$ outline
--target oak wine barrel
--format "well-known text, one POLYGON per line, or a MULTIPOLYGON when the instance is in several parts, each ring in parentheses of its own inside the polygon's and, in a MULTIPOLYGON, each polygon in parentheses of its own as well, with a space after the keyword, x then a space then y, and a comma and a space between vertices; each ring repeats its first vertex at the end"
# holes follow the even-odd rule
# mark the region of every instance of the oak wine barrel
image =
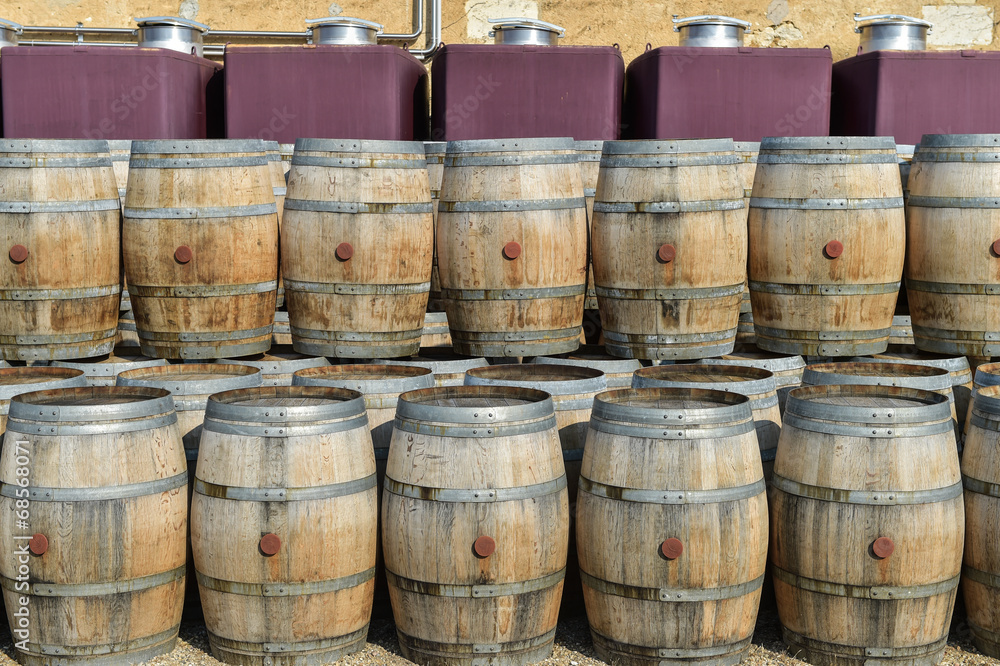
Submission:
POLYGON ((539 364, 587 367, 603 372, 609 389, 630 387, 633 373, 642 367, 642 363, 636 359, 625 359, 607 354, 601 345, 582 345, 578 350, 569 354, 556 357, 546 356, 535 357, 532 363, 539 364))
POLYGON ((166 361, 162 359, 152 359, 133 352, 137 352, 136 348, 123 347, 115 349, 112 353, 88 359, 81 359, 61 361, 53 361, 49 367, 74 368, 83 371, 88 386, 116 386, 117 375, 124 371, 133 369, 166 365, 166 361))
POLYGON ((405 359, 379 360, 372 361, 377 364, 422 367, 430 369, 433 374, 435 386, 460 386, 464 384, 464 376, 469 369, 487 366, 488 362, 483 358, 478 358, 455 354, 450 348, 432 347, 422 347, 417 355, 405 359))
POLYGON ((308 368, 329 366, 330 362, 326 358, 307 355, 298 353, 289 345, 273 345, 269 351, 262 354, 219 360, 218 364, 225 364, 244 365, 261 370, 261 386, 292 386, 292 377, 295 372, 308 368))
POLYGON ((25 393, 54 389, 80 387, 88 385, 83 370, 70 368, 27 366, 17 366, 15 367, 0 367, 0 436, 5 432, 7 420, 11 399, 15 396, 25 393))

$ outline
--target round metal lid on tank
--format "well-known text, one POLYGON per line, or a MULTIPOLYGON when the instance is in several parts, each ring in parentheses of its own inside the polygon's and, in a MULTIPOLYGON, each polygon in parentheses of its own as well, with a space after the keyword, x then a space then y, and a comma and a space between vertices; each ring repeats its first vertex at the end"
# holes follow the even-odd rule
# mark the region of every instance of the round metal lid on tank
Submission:
POLYGON ((138 26, 138 44, 140 48, 161 48, 203 57, 203 36, 211 31, 209 26, 192 20, 178 17, 158 16, 157 17, 135 18, 134 20, 138 26))
POLYGON ((859 54, 882 50, 911 51, 923 51, 927 49, 927 35, 931 32, 933 24, 927 21, 903 15, 893 14, 872 15, 863 17, 858 13, 854 13, 855 24, 854 31, 860 34, 859 54))
POLYGON ((705 47, 714 48, 739 47, 743 46, 745 32, 753 25, 749 22, 730 17, 715 15, 701 15, 681 18, 677 15, 673 15, 674 32, 680 32, 679 41, 679 47, 705 47))
POLYGON ((314 19, 306 20, 306 24, 312 32, 313 43, 320 45, 376 45, 378 36, 384 32, 384 25, 359 18, 340 16, 314 19))
POLYGON ((488 36, 494 37, 495 44, 520 45, 540 45, 544 46, 557 45, 557 40, 565 36, 565 29, 560 26, 536 19, 521 17, 489 19, 487 20, 495 26, 488 36))

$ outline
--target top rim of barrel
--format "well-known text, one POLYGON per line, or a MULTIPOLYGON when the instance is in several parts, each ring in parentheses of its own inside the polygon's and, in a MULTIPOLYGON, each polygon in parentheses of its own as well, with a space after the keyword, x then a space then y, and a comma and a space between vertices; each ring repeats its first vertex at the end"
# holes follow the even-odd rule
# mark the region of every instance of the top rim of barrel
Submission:
POLYGON ((0 400, 9 400, 17 395, 42 390, 46 388, 57 388, 82 387, 86 386, 86 376, 82 369, 45 366, 17 366, 0 368, 0 400), (30 379, 38 379, 38 381, 33 381, 14 383, 3 383, 3 379, 12 376, 19 376, 30 379))
POLYGON ((973 410, 978 409, 992 415, 1000 416, 1000 385, 992 385, 983 387, 975 390, 973 394, 973 410))
POLYGON ((603 146, 606 141, 604 140, 574 140, 574 149, 580 152, 599 152, 603 150, 603 146))
POLYGON ((175 395, 201 395, 239 388, 251 388, 262 385, 262 374, 259 369, 249 366, 211 363, 213 364, 172 364, 126 370, 117 375, 117 386, 148 386, 170 390, 175 395), (196 375, 213 375, 213 378, 184 379, 183 374, 196 375))
POLYGON ((583 345, 576 351, 571 353, 565 358, 560 357, 540 356, 534 358, 533 363, 541 365, 565 365, 595 368, 602 371, 606 374, 612 374, 631 373, 643 367, 641 362, 637 359, 631 359, 616 357, 606 354, 603 347, 596 345, 583 345))
POLYGON ((136 140, 132 142, 131 151, 132 155, 151 154, 181 154, 256 153, 265 154, 264 141, 257 139, 209 139, 173 140, 165 139, 163 140, 136 140))
POLYGON ((11 421, 77 424, 91 422, 130 420, 152 417, 174 412, 174 401, 169 391, 152 387, 98 386, 78 386, 35 391, 18 395, 12 398, 8 418, 8 428, 15 431, 16 427, 11 421), (87 404, 60 404, 66 401, 90 400, 87 404), (105 398, 108 402, 94 402, 105 398))
POLYGON ((139 357, 143 360, 131 360, 119 357, 115 360, 111 360, 110 355, 104 355, 109 358, 98 357, 91 359, 61 360, 52 361, 49 367, 59 367, 79 369, 87 376, 115 376, 120 372, 124 370, 138 369, 146 367, 154 367, 167 365, 166 359, 139 357))
POLYGON ((446 368, 448 372, 466 371, 472 368, 481 367, 489 365, 484 357, 436 358, 419 356, 406 359, 383 359, 373 360, 372 364, 387 365, 396 365, 428 368, 434 373, 446 368))
POLYGON ((348 388, 360 391, 363 395, 396 394, 434 386, 433 373, 429 367, 370 363, 366 364, 332 365, 308 368, 296 371, 292 376, 293 386, 320 386, 348 388))
POLYGON ((819 385, 842 384, 903 386, 934 391, 950 389, 952 385, 950 372, 946 369, 927 365, 868 362, 833 362, 812 364, 806 366, 802 380, 803 385, 819 385), (890 384, 883 383, 887 379, 894 382, 890 384))
POLYGON ((397 406, 396 418, 435 423, 480 425, 487 427, 502 423, 534 421, 555 416, 554 404, 549 393, 537 389, 495 385, 467 386, 469 385, 419 389, 400 394, 397 406), (482 401, 482 405, 468 406, 427 404, 436 401, 459 400, 478 400, 482 401), (488 405, 488 400, 519 400, 525 402, 515 405, 488 405))
POLYGON ((1000 147, 1000 134, 924 134, 921 139, 920 143, 916 145, 916 152, 924 152, 929 148, 972 147, 991 148, 995 149, 1000 147))
POLYGON ((424 156, 426 152, 424 144, 419 141, 399 141, 385 140, 351 139, 300 138, 295 141, 294 152, 372 153, 383 153, 417 155, 424 156))
POLYGON ((104 140, 82 139, 1 139, 0 144, 0 153, 110 153, 108 142, 104 140))
POLYGON ((890 363, 909 365, 922 365, 941 368, 953 373, 971 373, 971 369, 966 356, 953 356, 916 351, 911 355, 907 352, 898 352, 888 351, 881 354, 876 354, 870 357, 855 357, 850 360, 857 362, 890 363), (893 354, 907 354, 899 357, 893 354))
POLYGON ((542 389, 552 395, 564 395, 594 393, 606 390, 607 382, 605 373, 601 370, 585 366, 554 364, 531 364, 492 365, 468 369, 464 381, 468 386, 492 385, 542 389), (515 377, 501 376, 508 373, 515 377))
POLYGON ((975 385, 982 387, 996 385, 1000 385, 1000 362, 996 362, 979 365, 975 370, 974 381, 975 385))
POLYGON ((602 392, 595 397, 591 417, 605 420, 654 426, 658 429, 683 427, 751 421, 753 417, 749 398, 743 394, 709 389, 676 387, 627 388, 602 392), (685 401, 695 401, 714 404, 686 407, 643 406, 632 403, 641 402, 651 403, 657 401, 673 401, 681 404, 685 401))
POLYGON ((846 385, 845 384, 805 386, 790 390, 785 407, 786 420, 789 415, 811 420, 868 425, 874 424, 887 425, 947 421, 951 424, 951 405, 948 397, 939 393, 916 388, 858 384, 846 385), (872 406, 834 405, 817 401, 826 398, 896 399, 911 402, 912 406, 872 406))
POLYGON ((735 151, 740 152, 759 152, 761 142, 745 141, 737 141, 733 141, 735 151))
POLYGON ((515 138, 464 140, 447 142, 446 154, 450 155, 455 154, 493 152, 512 153, 530 151, 575 151, 574 140, 570 137, 515 138))
POLYGON ((893 137, 863 137, 859 136, 847 137, 764 137, 761 142, 760 152, 780 150, 820 150, 824 149, 837 150, 889 150, 896 153, 896 144, 893 137))
POLYGON ((805 359, 800 355, 787 355, 773 352, 759 351, 757 352, 734 352, 718 358, 709 358, 699 359, 696 364, 701 365, 731 365, 761 368, 772 372, 792 370, 804 370, 807 366, 805 359), (740 354, 748 354, 741 357, 740 354))
POLYGON ((717 139, 688 139, 666 140, 630 140, 608 141, 604 142, 603 155, 643 155, 695 153, 712 152, 733 153, 735 149, 733 139, 723 138, 717 139))
POLYGON ((362 392, 336 387, 312 386, 282 386, 243 388, 215 393, 208 398, 205 419, 248 423, 285 423, 333 420, 352 418, 365 413, 366 408, 362 392), (299 405, 282 405, 279 401, 302 399, 324 400, 323 404, 299 405), (243 405, 235 403, 244 401, 265 402, 273 399, 275 409, 268 409, 268 404, 243 405))
POLYGON ((266 352, 249 356, 230 358, 221 358, 216 361, 217 364, 228 365, 243 365, 264 370, 280 364, 282 370, 290 372, 297 370, 315 367, 324 367, 330 365, 329 361, 324 357, 318 357, 295 352, 291 345, 272 345, 270 349, 266 352), (293 358, 283 358, 279 354, 287 354, 293 358))
POLYGON ((271 153, 279 153, 280 148, 278 141, 261 140, 266 152, 271 153))
POLYGON ((110 140, 106 140, 109 150, 121 150, 127 148, 130 152, 132 140, 110 140))
POLYGON ((769 370, 752 366, 741 365, 689 364, 647 366, 633 373, 633 388, 673 387, 686 388, 699 388, 708 385, 722 386, 729 385, 737 386, 748 394, 757 395, 776 391, 777 385, 774 373, 769 370), (693 372, 703 375, 708 380, 700 381, 685 379, 671 379, 670 376, 693 372), (712 377, 719 378, 713 381, 712 377))
POLYGON ((448 142, 446 141, 425 141, 423 142, 425 154, 432 155, 445 155, 448 142))

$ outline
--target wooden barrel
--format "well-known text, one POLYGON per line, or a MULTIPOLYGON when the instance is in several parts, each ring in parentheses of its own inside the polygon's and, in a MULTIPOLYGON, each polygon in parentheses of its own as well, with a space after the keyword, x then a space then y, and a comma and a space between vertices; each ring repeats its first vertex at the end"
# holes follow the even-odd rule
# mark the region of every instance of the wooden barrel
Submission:
POLYGON ((167 391, 143 387, 82 387, 40 391, 13 398, 7 425, 9 436, 0 463, 0 538, 9 545, 8 556, 0 559, 0 575, 18 662, 30 665, 144 663, 173 649, 178 634, 184 596, 187 513, 187 471, 172 399, 167 391), (30 527, 16 516, 30 512, 30 527), (30 505, 26 510, 20 492, 24 491, 30 505), (28 617, 28 626, 19 623, 18 617, 28 617), (30 479, 30 486, 21 486, 20 479, 30 479))
POLYGON ((287 175, 290 171, 291 166, 291 162, 294 156, 294 143, 279 143, 279 151, 281 159, 281 165, 287 180, 287 175))
MULTIPOLYGON (((274 141, 264 141, 264 148, 267 161, 269 179, 275 199, 279 233, 279 237, 287 188, 284 169, 282 165, 279 144, 274 141)), ((276 307, 284 306, 284 290, 280 268, 280 246, 279 249, 279 265, 276 301, 276 307)))
POLYGON ((748 397, 754 420, 765 481, 770 478, 782 425, 782 418, 776 391, 775 377, 771 371, 757 367, 733 365, 705 365, 683 364, 654 366, 640 369, 634 373, 632 387, 637 388, 657 388, 662 387, 707 389, 734 392, 748 397))
POLYGON ((629 358, 676 360, 709 357, 731 352, 735 341, 747 259, 746 214, 742 188, 736 177, 737 159, 731 139, 605 142, 594 214, 593 245, 594 273, 607 352, 629 358))
POLYGON ((217 363, 243 365, 258 368, 261 372, 261 386, 291 386, 293 373, 308 368, 330 366, 329 361, 325 358, 306 355, 297 352, 289 345, 278 345, 271 348, 267 353, 230 359, 220 359, 217 363))
POLYGON ((885 352, 903 268, 905 224, 895 145, 891 137, 793 137, 762 140, 749 215, 749 281, 757 346, 778 353, 825 356, 851 356, 885 352))
POLYGON ((87 381, 82 370, 70 368, 28 366, 11 367, 0 367, 0 436, 6 431, 7 418, 12 398, 20 394, 51 389, 82 387, 87 385, 87 381))
POLYGON ((432 347, 430 348, 421 348, 418 355, 405 359, 377 360, 373 363, 382 364, 410 366, 428 368, 433 374, 435 386, 463 386, 466 372, 470 369, 489 365, 486 359, 458 355, 448 348, 432 347))
POLYGON ((123 242, 126 274, 142 353, 146 356, 171 359, 213 359, 266 352, 271 343, 278 269, 278 232, 276 208, 262 141, 254 140, 159 140, 133 141, 124 213, 123 242))
POLYGON ((274 315, 274 325, 272 337, 272 344, 279 345, 292 346, 292 339, 290 329, 288 311, 276 311, 274 315))
POLYGON ((989 386, 975 391, 970 427, 965 442, 962 464, 966 519, 966 535, 962 573, 962 590, 973 642, 982 653, 1000 659, 1000 618, 995 611, 1000 605, 1000 544, 996 537, 996 517, 1000 511, 1000 416, 1000 386, 989 386))
POLYGON ((134 348, 137 354, 142 354, 135 322, 134 313, 131 309, 124 311, 120 311, 119 315, 117 332, 115 342, 115 348, 134 348))
POLYGON ((584 309, 589 310, 598 310, 598 304, 596 296, 592 262, 591 243, 594 205, 596 196, 596 190, 599 178, 601 157, 603 152, 603 141, 575 141, 575 147, 579 160, 587 213, 588 253, 587 257, 588 263, 587 288, 584 309))
MULTIPOLYGON (((991 363, 987 362, 977 366, 974 373, 973 390, 972 395, 974 396, 975 392, 986 387, 1000 385, 1000 363, 991 363)), ((973 409, 973 402, 970 400, 966 414, 966 418, 963 427, 963 438, 968 435, 971 425, 971 421, 973 409)))
POLYGON ((744 313, 739 315, 736 338, 736 345, 751 345, 756 346, 756 337, 754 331, 753 317, 751 313, 744 313))
POLYGON ((603 347, 596 345, 582 345, 578 350, 569 354, 557 357, 540 356, 534 358, 533 363, 538 364, 586 367, 604 372, 607 389, 631 387, 633 373, 642 367, 642 363, 636 359, 626 359, 606 354, 603 347))
POLYGON ((421 336, 420 345, 421 348, 433 347, 451 347, 452 343, 449 330, 447 317, 444 312, 427 312, 424 321, 424 325, 421 336))
POLYGON ((3 209, 0 213, 0 248, 9 250, 0 270, 0 356, 7 360, 45 360, 91 357, 112 351, 120 302, 120 206, 106 141, 9 139, 0 141, 0 190, 3 194, 3 209))
POLYGON ((357 392, 323 387, 283 386, 226 391, 209 397, 191 511, 191 537, 199 592, 212 654, 228 664, 329 664, 364 647, 371 615, 375 568, 377 501, 375 466, 363 401, 357 392))
POLYGON ((851 360, 858 362, 877 362, 928 366, 942 368, 949 371, 959 432, 964 432, 966 417, 970 408, 971 396, 973 388, 973 375, 968 360, 962 356, 952 356, 920 352, 912 346, 894 348, 891 346, 886 352, 869 357, 858 357, 851 360))
POLYGON ((889 345, 913 345, 914 341, 911 321, 911 317, 900 315, 894 315, 892 319, 892 323, 890 331, 889 345))
POLYGON ((240 365, 214 364, 180 364, 127 370, 118 374, 117 385, 165 389, 171 392, 174 400, 179 428, 188 462, 193 465, 198 457, 198 450, 208 397, 213 394, 234 389, 260 387, 262 379, 261 371, 257 368, 240 365))
POLYGON ((907 364, 864 362, 836 362, 809 364, 803 373, 802 384, 806 386, 823 385, 845 385, 849 384, 906 387, 939 393, 948 399, 957 436, 962 435, 959 429, 951 376, 948 370, 937 367, 907 364))
POLYGON ((938 664, 945 648, 961 567, 965 522, 960 474, 948 401, 943 395, 915 389, 883 386, 808 386, 790 392, 770 490, 770 562, 784 639, 791 653, 814 664, 845 666, 871 664, 938 664))
POLYGON ((442 295, 456 353, 475 356, 514 357, 566 353, 579 347, 586 284, 587 219, 580 167, 572 139, 565 138, 468 140, 448 143, 438 215, 438 249, 442 295))
POLYGON ((545 660, 552 651, 566 562, 568 525, 568 497, 552 399, 540 390, 498 386, 467 386, 425 389, 400 396, 383 495, 383 545, 398 639, 403 656, 420 664, 465 665, 483 662, 517 665, 545 660))
POLYGON ((90 386, 116 386, 117 374, 127 370, 166 365, 166 361, 162 359, 154 359, 132 353, 137 349, 126 347, 117 349, 112 353, 89 359, 80 359, 68 361, 55 361, 51 363, 51 367, 57 367, 74 368, 82 371, 86 379, 86 384, 90 386))
POLYGON ((669 664, 736 664, 747 654, 754 630, 767 559, 767 498, 748 397, 733 393, 689 388, 652 388, 609 391, 596 397, 584 461, 577 511, 577 541, 586 607, 597 656, 612 664, 634 665, 669 664))
POLYGON ((128 176, 128 169, 132 142, 129 140, 107 140, 112 166, 121 206, 124 207, 128 176))
POLYGON ((292 163, 282 229, 282 269, 293 344, 297 351, 318 356, 353 358, 405 357, 418 351, 427 306, 434 241, 433 217, 424 147, 420 142, 298 139, 292 163))
POLYGON ((910 193, 907 203, 907 251, 906 290, 916 346, 922 350, 939 353, 992 357, 1000 355, 1000 253, 1000 171, 997 157, 1000 146, 1000 134, 971 135, 924 135, 914 154, 908 185, 910 193))
MULTIPOLYGON (((760 142, 740 142, 734 141, 734 152, 737 157, 737 179, 743 185, 744 199, 747 204, 746 212, 749 212, 749 200, 752 195, 753 182, 755 177, 758 154, 760 149, 760 142)), ((745 282, 740 305, 740 312, 741 316, 737 334, 737 344, 743 342, 753 344, 752 340, 747 339, 747 330, 752 338, 752 315, 745 324, 742 315, 752 314, 752 306, 748 283, 745 282), (740 332, 744 333, 742 342, 740 336, 740 332)))
POLYGON ((806 366, 806 362, 801 356, 780 354, 760 350, 752 346, 746 346, 731 353, 718 358, 701 359, 697 363, 711 365, 730 365, 756 367, 771 371, 774 376, 780 411, 783 412, 788 393, 793 389, 802 385, 802 376, 806 366))
POLYGON ((432 204, 434 223, 434 243, 430 290, 428 304, 428 312, 434 312, 443 311, 437 250, 437 226, 438 210, 444 167, 444 160, 446 152, 447 142, 437 141, 425 141, 424 143, 432 204))
POLYGON ((897 144, 896 148, 897 152, 897 161, 900 174, 904 203, 906 203, 909 197, 909 187, 908 183, 915 151, 918 146, 912 145, 897 144))

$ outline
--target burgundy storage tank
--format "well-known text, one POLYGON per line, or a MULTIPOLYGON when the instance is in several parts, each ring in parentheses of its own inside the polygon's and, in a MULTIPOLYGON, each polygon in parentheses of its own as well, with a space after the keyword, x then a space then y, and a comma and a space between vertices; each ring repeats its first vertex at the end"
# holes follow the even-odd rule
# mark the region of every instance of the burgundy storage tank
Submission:
POLYGON ((68 44, 64 46, 14 46, 3 48, 0 64, 0 77, 2 81, 3 133, 6 138, 118 139, 193 139, 218 137, 221 132, 221 113, 215 102, 221 102, 220 65, 190 53, 192 49, 200 53, 201 33, 207 26, 182 19, 158 17, 139 20, 140 32, 147 33, 138 46, 93 46, 68 44), (192 36, 185 53, 173 49, 177 42, 165 42, 158 33, 160 29, 174 33, 186 31, 192 36), (145 48, 144 43, 171 44, 170 48, 145 48))
POLYGON ((833 68, 833 109, 831 133, 840 136, 892 136, 900 144, 918 144, 923 134, 984 134, 1000 132, 1000 53, 974 50, 927 52, 925 36, 930 24, 922 20, 896 15, 856 18, 863 39, 858 55, 836 63, 833 68), (878 31, 899 30, 923 31, 924 40, 912 39, 894 43, 879 38, 878 31))
POLYGON ((530 19, 494 19, 496 41, 494 45, 472 44, 446 45, 437 52, 431 69, 434 83, 432 99, 432 140, 443 141, 529 137, 572 137, 579 141, 615 140, 620 137, 621 103, 624 75, 624 60, 616 47, 572 46, 555 46, 556 39, 564 32, 558 26, 530 19))
POLYGON ((254 138, 292 144, 298 138, 393 140, 421 140, 427 138, 428 77, 426 69, 420 61, 398 46, 376 44, 376 36, 383 26, 359 19, 338 17, 311 21, 315 44, 296 46, 227 46, 224 57, 226 77, 226 135, 230 138, 254 138))
POLYGON ((742 46, 743 31, 751 24, 731 18, 716 16, 699 16, 675 21, 675 30, 681 32, 680 46, 651 49, 631 62, 625 76, 624 138, 636 139, 732 138, 737 141, 759 142, 764 136, 826 136, 829 132, 832 56, 828 49, 750 48, 742 46))

